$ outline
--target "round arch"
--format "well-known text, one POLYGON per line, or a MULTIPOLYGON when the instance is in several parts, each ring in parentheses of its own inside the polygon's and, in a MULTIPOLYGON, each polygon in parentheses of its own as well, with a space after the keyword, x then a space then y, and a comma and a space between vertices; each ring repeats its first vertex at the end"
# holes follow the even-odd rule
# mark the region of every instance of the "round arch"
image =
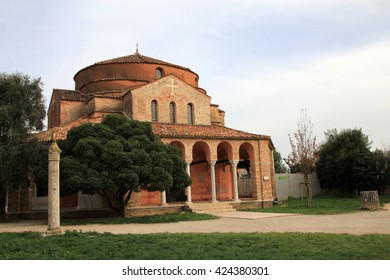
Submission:
POLYGON ((199 141, 195 143, 192 148, 193 162, 194 163, 201 161, 210 161, 210 148, 208 144, 202 141, 199 141))
POLYGON ((220 143, 219 143, 217 147, 217 160, 220 161, 226 161, 233 160, 233 150, 232 145, 228 142, 224 141, 220 143))
POLYGON ((184 144, 182 142, 175 140, 177 141, 174 141, 170 142, 170 145, 174 145, 178 147, 182 152, 184 159, 186 156, 186 152, 184 144))
POLYGON ((240 160, 237 166, 238 172, 238 187, 239 197, 253 197, 253 190, 251 174, 255 174, 255 159, 254 148, 252 144, 245 142, 240 145, 239 150, 239 158, 240 160))
POLYGON ((217 200, 222 201, 229 201, 233 199, 233 195, 234 189, 233 191, 234 184, 233 180, 236 178, 233 174, 232 164, 233 156, 233 150, 232 146, 229 142, 223 141, 218 144, 217 149, 217 160, 215 166, 215 174, 216 184, 217 200))
POLYGON ((192 161, 190 165, 190 175, 192 180, 191 189, 192 197, 192 201, 211 201, 211 190, 210 167, 209 163, 210 161, 210 148, 208 144, 202 141, 198 141, 193 145, 192 150, 192 161))

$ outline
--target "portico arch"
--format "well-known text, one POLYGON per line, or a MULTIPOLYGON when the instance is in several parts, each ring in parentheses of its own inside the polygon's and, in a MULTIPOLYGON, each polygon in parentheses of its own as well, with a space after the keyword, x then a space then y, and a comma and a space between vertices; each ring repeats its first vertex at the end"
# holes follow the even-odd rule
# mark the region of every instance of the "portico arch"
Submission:
POLYGON ((238 183, 239 197, 244 198, 248 198, 253 196, 253 187, 251 175, 255 173, 255 163, 254 148, 252 144, 246 142, 241 144, 239 150, 239 162, 237 166, 238 172, 238 183))
POLYGON ((186 152, 185 147, 183 143, 179 141, 173 141, 169 144, 172 145, 174 145, 179 148, 182 152, 184 160, 186 157, 186 152))
MULTIPOLYGON (((182 202, 187 201, 188 190, 186 189, 184 189, 179 191, 175 190, 171 190, 167 191, 166 196, 166 201, 169 202, 182 202)), ((170 145, 176 146, 182 153, 183 159, 185 159, 186 153, 185 147, 183 143, 180 141, 176 140, 171 142, 170 141, 170 145)))
POLYGON ((202 141, 198 141, 193 145, 192 150, 192 161, 190 165, 190 173, 192 181, 191 189, 192 191, 192 201, 209 201, 211 198, 211 187, 210 168, 209 164, 210 158, 210 148, 208 144, 202 141))
POLYGON ((233 150, 231 144, 225 141, 222 142, 217 145, 217 161, 215 167, 216 189, 217 196, 217 200, 233 200, 233 178, 231 162, 233 159, 233 150))

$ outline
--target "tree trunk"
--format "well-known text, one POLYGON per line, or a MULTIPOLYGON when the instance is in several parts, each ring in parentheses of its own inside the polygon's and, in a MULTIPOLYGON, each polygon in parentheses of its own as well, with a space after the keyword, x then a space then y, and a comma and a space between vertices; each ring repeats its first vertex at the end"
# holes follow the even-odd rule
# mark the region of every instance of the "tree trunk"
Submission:
POLYGON ((5 209, 6 205, 6 191, 2 190, 1 192, 0 190, 0 220, 6 220, 6 213, 5 209))
POLYGON ((313 206, 312 197, 312 187, 310 182, 309 181, 309 176, 308 174, 304 174, 304 182, 306 189, 307 206, 310 208, 314 207, 313 206))

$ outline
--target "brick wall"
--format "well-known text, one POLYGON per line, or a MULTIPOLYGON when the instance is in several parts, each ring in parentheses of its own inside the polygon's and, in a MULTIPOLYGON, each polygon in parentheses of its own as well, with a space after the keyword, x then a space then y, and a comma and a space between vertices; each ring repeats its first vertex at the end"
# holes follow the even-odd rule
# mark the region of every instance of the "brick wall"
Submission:
POLYGON ((187 104, 192 103, 194 110, 194 120, 197 125, 211 125, 210 114, 210 97, 204 94, 185 83, 173 76, 169 76, 132 91, 133 100, 132 101, 132 115, 134 119, 146 121, 151 121, 151 102, 156 99, 158 106, 158 122, 165 123, 170 123, 170 115, 169 106, 171 102, 174 102, 176 109, 176 123, 187 124, 187 104), (168 85, 172 83, 176 86, 173 90, 168 85))

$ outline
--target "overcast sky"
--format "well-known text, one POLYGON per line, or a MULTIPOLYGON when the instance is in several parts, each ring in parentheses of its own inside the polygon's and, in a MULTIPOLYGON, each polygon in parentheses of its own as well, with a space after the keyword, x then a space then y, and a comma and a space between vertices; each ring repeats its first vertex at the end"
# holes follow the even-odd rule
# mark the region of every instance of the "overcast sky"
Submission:
POLYGON ((314 125, 314 133, 320 141, 324 139, 324 132, 329 129, 361 128, 373 142, 373 148, 382 148, 390 142, 390 0, 296 0, 292 1, 284 0, 199 0, 195 1, 171 0, 76 0, 55 1, 47 0, 0 0, 0 72, 21 72, 34 77, 41 77, 44 84, 44 92, 48 104, 53 88, 74 89, 73 75, 79 70, 96 62, 134 53, 137 41, 141 54, 190 68, 200 76, 199 84, 226 113, 226 126, 253 133, 270 135, 277 149, 286 157, 290 151, 288 136, 296 131, 301 109, 305 108, 314 125))

